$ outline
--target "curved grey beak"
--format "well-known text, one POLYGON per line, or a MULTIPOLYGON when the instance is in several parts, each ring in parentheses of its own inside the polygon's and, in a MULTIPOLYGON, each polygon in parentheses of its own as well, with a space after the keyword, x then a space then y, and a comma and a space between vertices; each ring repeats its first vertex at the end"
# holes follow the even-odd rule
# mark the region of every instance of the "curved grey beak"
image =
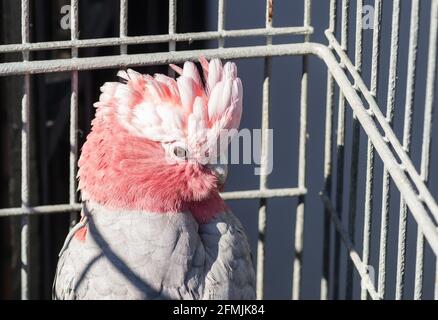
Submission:
POLYGON ((225 182, 227 177, 228 171, 228 165, 226 164, 208 164, 207 166, 211 169, 217 178, 218 180, 218 187, 222 186, 225 182))

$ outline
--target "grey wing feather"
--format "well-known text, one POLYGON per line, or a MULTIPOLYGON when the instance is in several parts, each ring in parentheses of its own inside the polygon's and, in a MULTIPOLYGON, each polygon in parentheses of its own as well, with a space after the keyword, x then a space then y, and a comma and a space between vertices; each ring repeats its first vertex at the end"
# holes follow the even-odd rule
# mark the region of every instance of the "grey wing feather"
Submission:
POLYGON ((204 244, 206 252, 206 261, 209 268, 206 274, 205 286, 203 299, 246 299, 251 300, 256 298, 255 283, 255 274, 248 241, 240 221, 231 213, 224 213, 207 224, 200 226, 199 234, 204 244))

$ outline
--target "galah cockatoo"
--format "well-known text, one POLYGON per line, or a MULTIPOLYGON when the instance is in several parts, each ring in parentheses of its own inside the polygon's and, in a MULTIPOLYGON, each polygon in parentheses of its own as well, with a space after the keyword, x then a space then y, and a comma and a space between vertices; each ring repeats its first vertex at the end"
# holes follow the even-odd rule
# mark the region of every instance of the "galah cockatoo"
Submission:
POLYGON ((199 59, 204 73, 202 79, 194 63, 186 62, 183 68, 170 65, 179 75, 177 80, 161 74, 143 75, 131 70, 121 71, 117 74, 123 81, 106 83, 102 86, 100 99, 95 105, 97 112, 79 160, 78 175, 83 207, 80 221, 69 233, 61 250, 53 287, 53 299, 255 299, 255 276, 248 241, 240 222, 229 210, 219 194, 226 175, 225 166, 215 161, 228 145, 219 143, 221 130, 238 128, 242 112, 242 86, 234 63, 228 62, 224 65, 217 58, 209 62, 204 58, 199 59))

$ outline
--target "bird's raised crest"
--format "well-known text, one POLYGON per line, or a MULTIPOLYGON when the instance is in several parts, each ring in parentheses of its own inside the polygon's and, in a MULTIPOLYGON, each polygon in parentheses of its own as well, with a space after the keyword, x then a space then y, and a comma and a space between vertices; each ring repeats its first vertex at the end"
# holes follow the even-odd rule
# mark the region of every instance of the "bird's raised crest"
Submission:
POLYGON ((133 135, 144 138, 164 144, 177 143, 185 145, 193 156, 197 157, 206 154, 213 155, 224 150, 218 150, 218 140, 223 130, 238 129, 242 113, 242 106, 243 90, 241 80, 237 76, 237 68, 234 63, 228 62, 223 65, 219 59, 214 59, 209 62, 202 56, 199 60, 203 71, 203 80, 194 62, 185 62, 183 68, 174 65, 170 65, 179 76, 176 80, 163 74, 143 75, 131 69, 124 71, 119 71, 118 75, 122 81, 106 83, 101 87, 102 94, 95 106, 102 109, 110 107, 115 109, 118 121, 133 135))

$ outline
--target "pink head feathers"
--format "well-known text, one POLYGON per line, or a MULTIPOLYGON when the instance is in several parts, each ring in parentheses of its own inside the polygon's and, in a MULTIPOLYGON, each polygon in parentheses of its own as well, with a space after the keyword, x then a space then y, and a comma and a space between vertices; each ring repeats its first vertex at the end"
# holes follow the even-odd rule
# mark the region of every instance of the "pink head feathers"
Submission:
POLYGON ((186 62, 183 68, 171 65, 180 76, 175 80, 162 74, 142 75, 132 70, 122 71, 118 73, 123 82, 105 83, 101 89, 102 93, 99 100, 95 105, 97 109, 91 132, 88 136, 79 161, 79 186, 84 200, 92 200, 116 209, 149 211, 156 212, 174 212, 190 210, 199 221, 207 221, 215 214, 224 210, 225 206, 217 191, 217 177, 206 165, 215 159, 225 146, 218 141, 222 130, 238 128, 242 112, 242 86, 234 63, 228 62, 224 65, 217 58, 209 62, 201 57, 200 62, 203 70, 204 80, 200 76, 194 63, 186 62), (175 156, 176 161, 169 161, 169 155, 175 156))

